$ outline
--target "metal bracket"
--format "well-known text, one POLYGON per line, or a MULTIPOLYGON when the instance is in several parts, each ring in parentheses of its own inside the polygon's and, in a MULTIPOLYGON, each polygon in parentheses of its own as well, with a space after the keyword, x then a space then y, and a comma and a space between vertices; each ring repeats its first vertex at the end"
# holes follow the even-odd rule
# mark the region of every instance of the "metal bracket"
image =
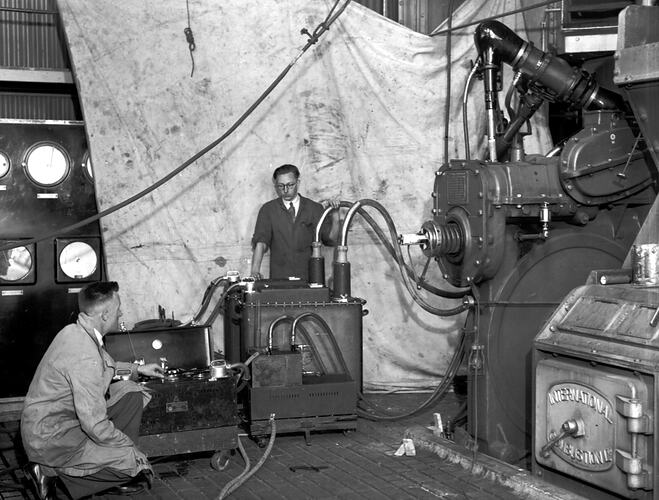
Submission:
POLYGON ((643 466, 643 459, 639 457, 634 457, 629 453, 622 450, 616 449, 616 466, 627 475, 627 486, 631 489, 642 489, 649 490, 653 489, 652 481, 652 477, 643 466))
POLYGON ((637 398, 632 398, 619 395, 616 395, 616 411, 627 419, 627 431, 633 434, 653 434, 653 417, 651 412, 644 412, 643 404, 641 400, 637 398))

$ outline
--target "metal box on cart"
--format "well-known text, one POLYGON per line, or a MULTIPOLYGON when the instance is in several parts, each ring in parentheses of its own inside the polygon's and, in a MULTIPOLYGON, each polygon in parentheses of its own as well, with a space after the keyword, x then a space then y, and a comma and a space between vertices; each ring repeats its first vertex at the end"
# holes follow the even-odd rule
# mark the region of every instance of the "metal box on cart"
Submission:
POLYGON ((104 338, 106 349, 116 360, 127 361, 141 359, 148 363, 157 363, 166 357, 168 368, 165 379, 148 379, 141 382, 153 397, 143 412, 140 429, 139 448, 149 456, 164 456, 204 451, 217 451, 210 463, 216 468, 221 468, 229 451, 237 447, 239 421, 235 379, 231 378, 212 378, 209 367, 212 349, 210 328, 206 326, 159 328, 141 331, 110 333, 104 338))
MULTIPOLYGON (((284 280, 263 280, 256 282, 253 293, 241 291, 228 295, 225 307, 224 330, 225 356, 229 362, 244 362, 254 351, 267 346, 268 331, 274 320, 281 318, 274 326, 273 337, 275 346, 287 345, 293 320, 304 314, 315 314, 322 318, 331 330, 334 336, 349 370, 349 376, 355 383, 357 390, 362 391, 362 321, 365 301, 354 298, 344 302, 332 301, 328 288, 312 286, 304 282, 284 280)), ((300 324, 300 331, 318 338, 325 336, 322 325, 310 317, 300 324)))
POLYGON ((246 403, 251 435, 257 437, 268 434, 270 413, 274 413, 277 420, 277 430, 283 432, 304 432, 308 440, 310 431, 323 430, 351 430, 356 428, 356 404, 362 381, 362 322, 364 300, 356 299, 340 302, 331 300, 329 290, 324 287, 317 287, 301 282, 263 280, 257 281, 252 291, 237 292, 228 297, 225 309, 225 353, 230 361, 238 360, 244 362, 255 352, 263 353, 251 364, 252 378, 246 403), (302 352, 301 347, 310 348, 302 352))

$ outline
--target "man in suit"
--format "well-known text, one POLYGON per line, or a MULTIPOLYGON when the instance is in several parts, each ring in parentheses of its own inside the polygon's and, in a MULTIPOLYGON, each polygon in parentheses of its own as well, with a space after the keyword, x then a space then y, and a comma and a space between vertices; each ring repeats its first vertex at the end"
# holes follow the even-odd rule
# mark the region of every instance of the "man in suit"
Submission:
MULTIPOLYGON (((268 249, 270 250, 270 279, 284 279, 293 277, 308 281, 308 262, 311 255, 311 244, 315 237, 316 227, 323 212, 327 206, 339 208, 339 202, 335 200, 318 203, 299 194, 300 173, 296 165, 286 164, 275 169, 273 176, 273 184, 278 197, 264 204, 259 211, 252 240, 253 250, 251 269, 251 275, 257 279, 264 278, 260 270, 263 258, 268 249)), ((328 243, 336 242, 339 231, 339 210, 333 210, 328 222, 330 227, 323 226, 322 239, 328 243)))

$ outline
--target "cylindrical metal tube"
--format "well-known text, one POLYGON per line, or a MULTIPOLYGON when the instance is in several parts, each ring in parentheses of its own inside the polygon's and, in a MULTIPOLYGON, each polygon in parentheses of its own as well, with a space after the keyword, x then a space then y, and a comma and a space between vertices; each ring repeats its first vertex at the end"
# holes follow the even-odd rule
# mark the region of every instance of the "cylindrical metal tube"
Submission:
POLYGON ((612 270, 600 274, 598 278, 599 284, 604 285, 629 284, 631 280, 630 273, 626 270, 612 270))
POLYGON ((333 264, 333 270, 334 288, 333 292, 334 300, 347 300, 351 295, 350 266, 350 262, 338 262, 336 260, 333 264))
POLYGON ((309 283, 317 285, 324 285, 325 281, 325 262, 324 257, 314 257, 312 256, 309 261, 309 283))

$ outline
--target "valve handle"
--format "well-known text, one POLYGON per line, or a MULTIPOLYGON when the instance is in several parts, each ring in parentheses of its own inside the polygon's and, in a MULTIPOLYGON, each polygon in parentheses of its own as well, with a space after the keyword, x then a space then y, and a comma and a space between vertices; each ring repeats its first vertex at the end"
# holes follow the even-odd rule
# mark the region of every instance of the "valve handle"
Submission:
POLYGON ((582 419, 567 419, 561 426, 561 431, 547 442, 540 450, 540 456, 544 458, 548 458, 551 450, 559 441, 568 436, 573 436, 577 437, 585 434, 583 430, 584 426, 582 419))

